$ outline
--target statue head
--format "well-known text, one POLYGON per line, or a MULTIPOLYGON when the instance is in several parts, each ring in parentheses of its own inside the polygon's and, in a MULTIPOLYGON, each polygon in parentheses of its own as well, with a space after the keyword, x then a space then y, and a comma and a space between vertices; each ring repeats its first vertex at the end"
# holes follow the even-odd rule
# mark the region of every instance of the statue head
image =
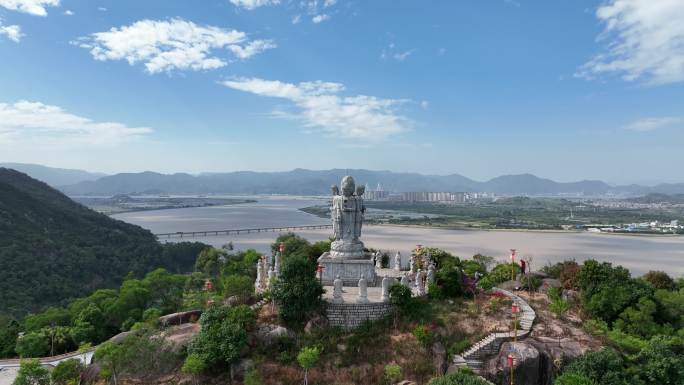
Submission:
POLYGON ((337 185, 332 185, 331 188, 332 193, 334 196, 339 195, 339 189, 337 185))
POLYGON ((345 197, 350 197, 354 194, 355 188, 355 184, 354 179, 350 176, 346 176, 342 179, 341 184, 341 188, 342 192, 345 197))
POLYGON ((365 192, 365 187, 364 185, 360 185, 356 187, 356 195, 359 196, 363 196, 365 192))

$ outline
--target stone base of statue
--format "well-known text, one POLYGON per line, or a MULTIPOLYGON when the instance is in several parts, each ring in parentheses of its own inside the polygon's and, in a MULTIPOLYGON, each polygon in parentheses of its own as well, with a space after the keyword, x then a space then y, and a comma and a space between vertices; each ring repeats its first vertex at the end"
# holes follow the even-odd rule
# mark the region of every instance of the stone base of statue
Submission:
POLYGON ((322 280, 322 285, 332 285, 337 275, 343 282, 344 286, 357 286, 359 279, 363 276, 368 283, 368 286, 375 286, 376 278, 375 266, 371 258, 364 258, 363 254, 357 259, 342 259, 338 257, 333 257, 331 252, 326 252, 318 258, 318 263, 323 267, 322 280))
POLYGON ((353 240, 339 240, 332 242, 331 246, 330 257, 340 259, 365 259, 364 248, 364 244, 360 240, 357 239, 353 240))

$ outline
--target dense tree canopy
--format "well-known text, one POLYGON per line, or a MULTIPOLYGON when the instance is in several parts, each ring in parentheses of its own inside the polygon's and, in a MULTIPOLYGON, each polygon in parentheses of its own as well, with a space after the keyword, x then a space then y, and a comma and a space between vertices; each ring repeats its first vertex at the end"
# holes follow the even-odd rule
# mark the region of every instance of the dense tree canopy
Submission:
POLYGON ((198 252, 206 246, 199 244, 161 245, 150 232, 139 227, 115 220, 86 208, 45 184, 13 170, 0 168, 0 271, 0 314, 19 316, 52 305, 65 304, 68 300, 103 287, 116 287, 130 271, 138 277, 155 268, 162 267, 177 272, 190 270, 198 252))

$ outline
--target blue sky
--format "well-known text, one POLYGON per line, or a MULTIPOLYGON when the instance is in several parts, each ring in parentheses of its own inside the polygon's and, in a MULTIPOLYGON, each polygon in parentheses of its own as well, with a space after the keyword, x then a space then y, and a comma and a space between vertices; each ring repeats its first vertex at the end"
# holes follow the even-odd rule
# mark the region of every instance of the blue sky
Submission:
POLYGON ((504 174, 528 172, 558 180, 601 179, 614 183, 684 181, 683 169, 677 166, 684 147, 684 3, 680 0, 539 1, 472 0, 468 1, 226 0, 189 1, 169 0, 0 0, 0 160, 110 172, 154 170, 164 172, 362 168, 441 174, 458 173, 481 180, 504 174))

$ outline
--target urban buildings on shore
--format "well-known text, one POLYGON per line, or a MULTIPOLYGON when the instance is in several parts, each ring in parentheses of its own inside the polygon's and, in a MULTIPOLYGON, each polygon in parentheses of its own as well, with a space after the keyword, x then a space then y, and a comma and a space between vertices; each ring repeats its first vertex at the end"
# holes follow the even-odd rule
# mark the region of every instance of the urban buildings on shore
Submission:
POLYGON ((479 199, 492 198, 494 194, 485 193, 463 192, 435 192, 425 191, 403 192, 390 193, 384 189, 382 185, 378 183, 376 189, 370 189, 367 183, 363 198, 370 201, 387 200, 410 202, 435 202, 458 203, 465 203, 465 202, 479 199))

